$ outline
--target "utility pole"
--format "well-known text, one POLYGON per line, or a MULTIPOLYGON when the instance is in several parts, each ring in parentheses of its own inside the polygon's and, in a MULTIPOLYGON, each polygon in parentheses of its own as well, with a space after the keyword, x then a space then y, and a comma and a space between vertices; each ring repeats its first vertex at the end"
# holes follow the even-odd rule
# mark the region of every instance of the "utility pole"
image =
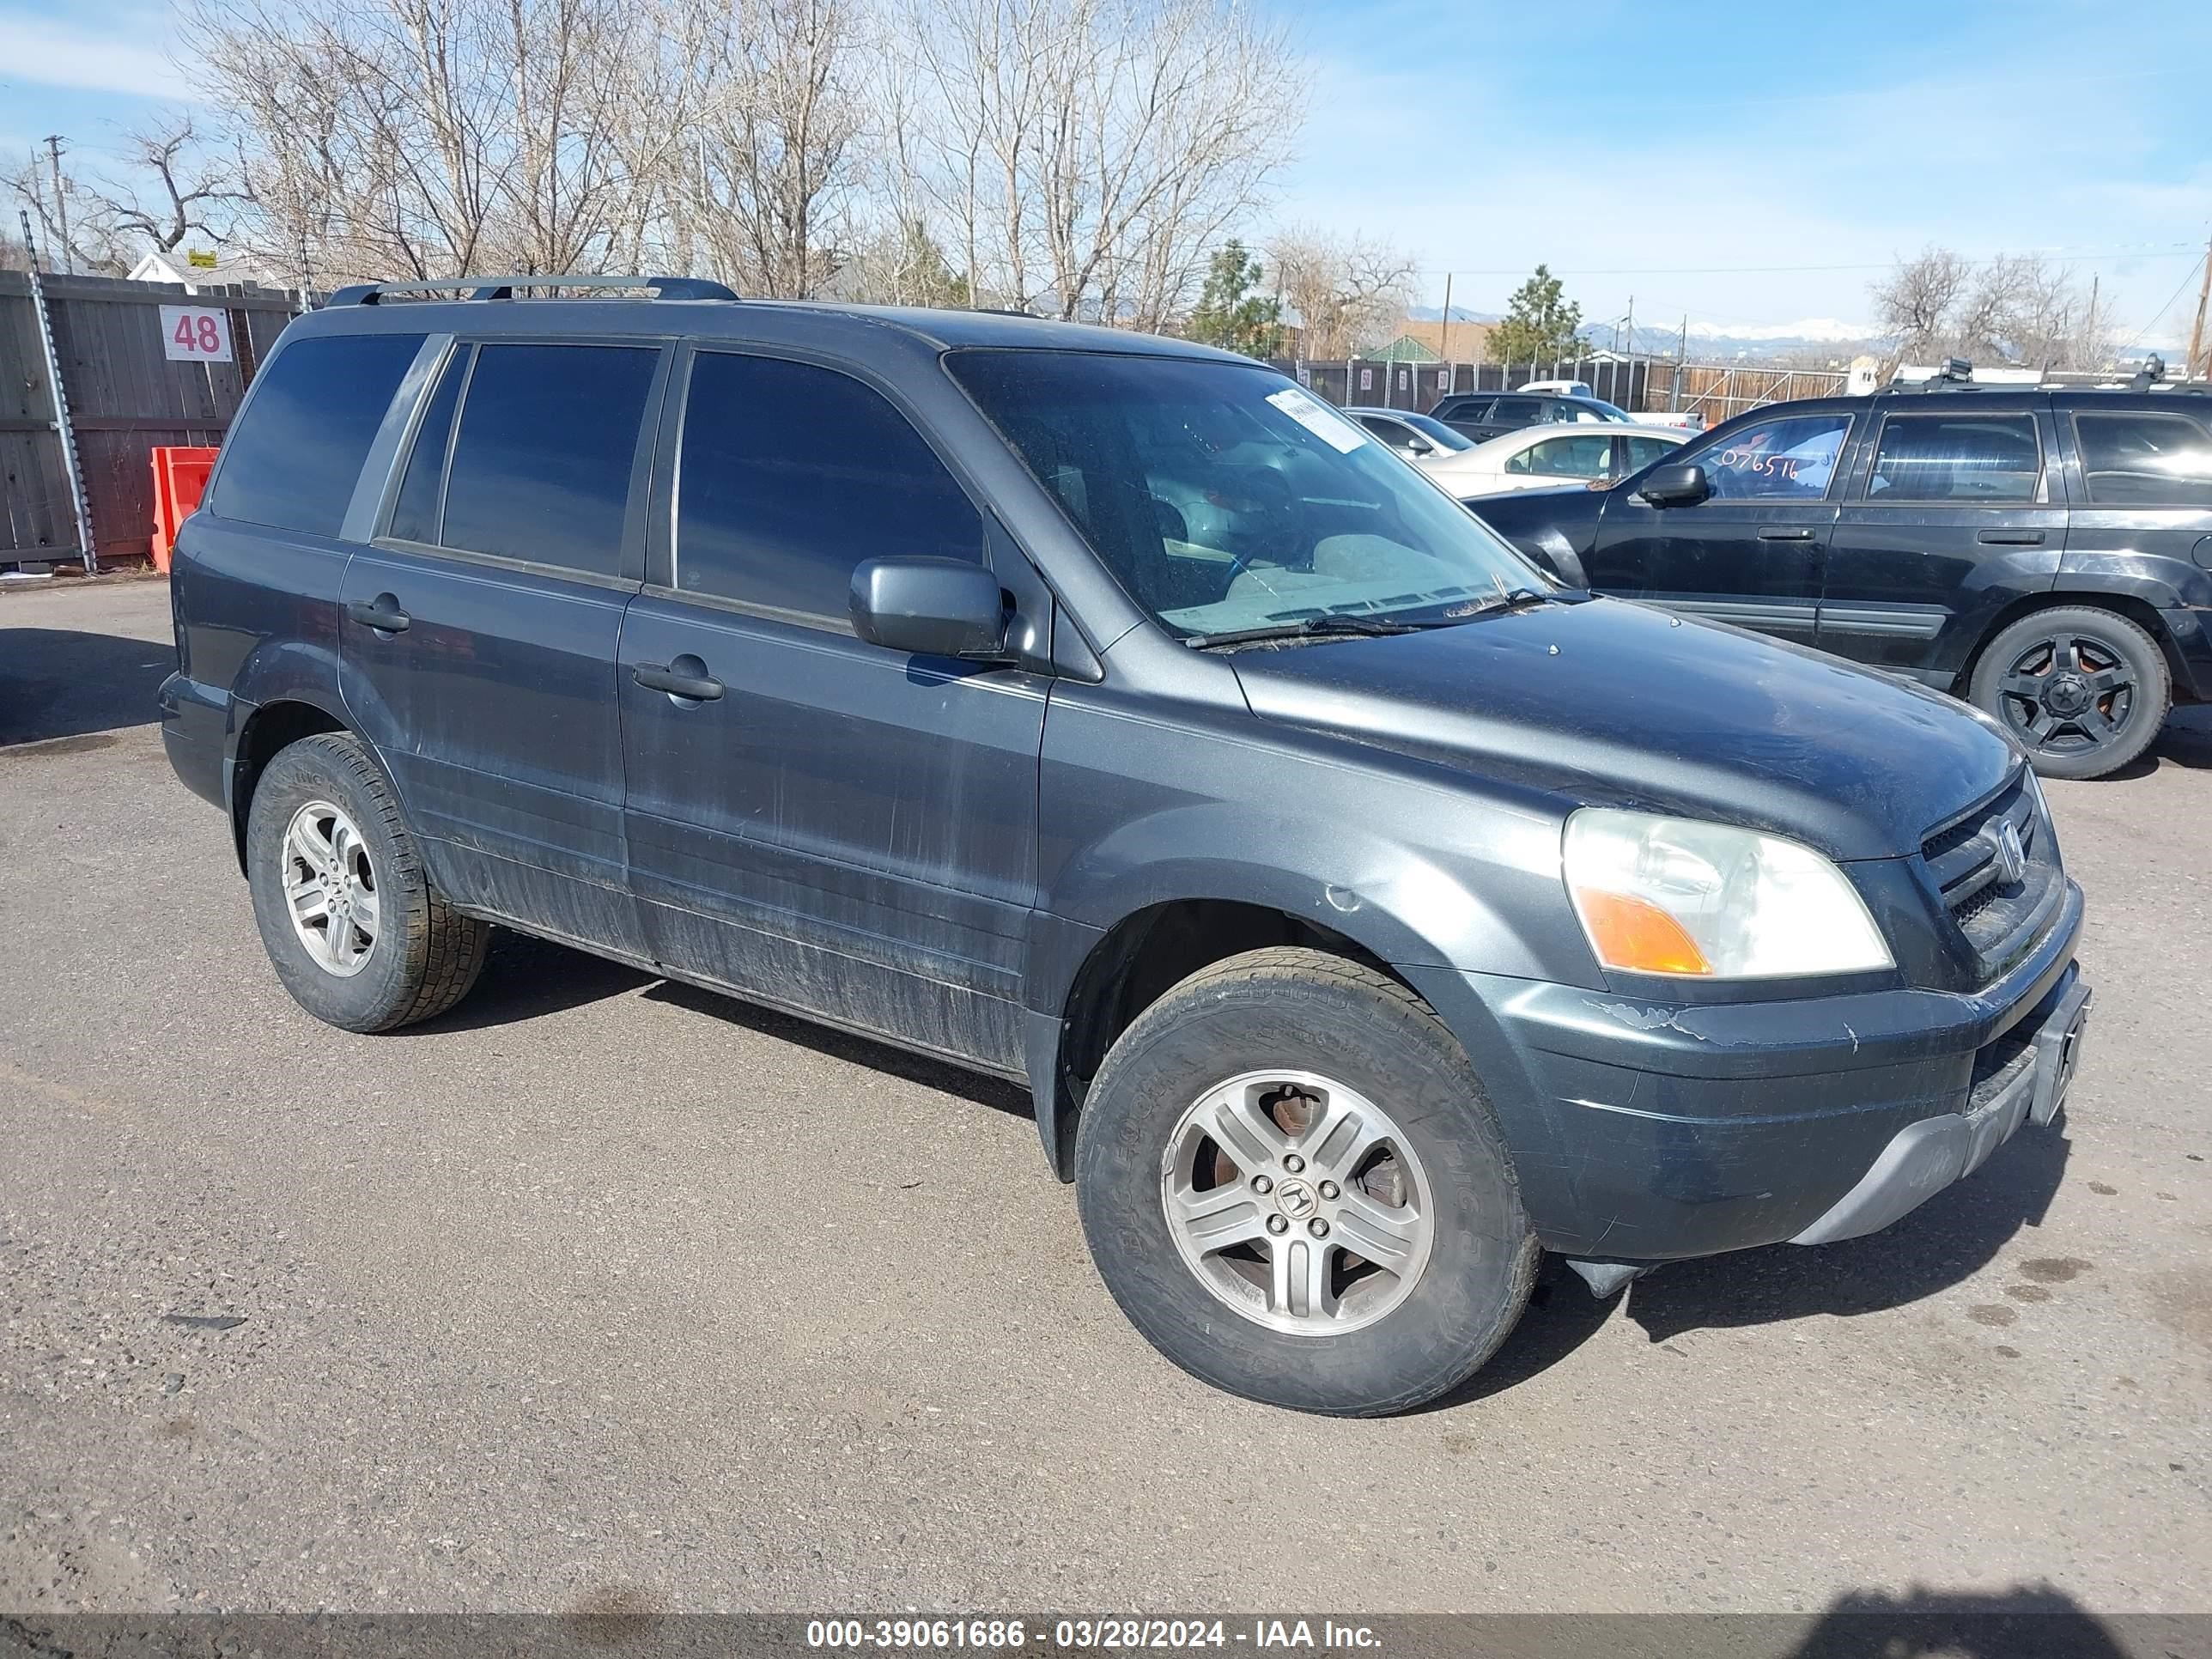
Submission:
POLYGON ((1443 317, 1440 327, 1438 355, 1445 365, 1443 390, 1447 394, 1455 389, 1455 374, 1451 367, 1449 343, 1452 300, 1452 273, 1447 271, 1443 298, 1443 317))
POLYGON ((63 140, 61 135, 49 135, 44 141, 49 150, 51 171, 56 202, 58 248, 54 252, 58 254, 59 268, 64 274, 70 274, 73 268, 73 247, 70 237, 65 193, 59 162, 63 140))
MULTIPOLYGON (((1637 386, 1633 368, 1636 349, 1634 329, 1634 295, 1629 295, 1625 326, 1626 352, 1630 361, 1632 396, 1640 401, 1642 398, 1642 388, 1637 386)), ((1618 400, 1618 365, 1615 365, 1608 382, 1608 390, 1613 392, 1618 400)))
MULTIPOLYGON (((2208 240, 2204 264, 2204 272, 2190 343, 2188 357, 2184 365, 2184 379, 2197 373, 2197 366, 2206 329, 2208 301, 2212 300, 2212 240, 2208 240)), ((2203 370, 2208 378, 2212 378, 2212 360, 2207 360, 2203 370)))

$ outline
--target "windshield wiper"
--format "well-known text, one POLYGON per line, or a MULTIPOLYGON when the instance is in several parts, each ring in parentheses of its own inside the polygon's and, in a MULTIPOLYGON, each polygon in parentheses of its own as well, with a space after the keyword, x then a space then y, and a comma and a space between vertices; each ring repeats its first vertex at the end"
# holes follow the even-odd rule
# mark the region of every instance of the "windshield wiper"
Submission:
POLYGON ((1397 621, 1352 614, 1330 612, 1303 618, 1296 622, 1261 626, 1188 637, 1184 643, 1198 649, 1269 641, 1334 637, 1363 637, 1401 635, 1447 624, 1433 622, 1397 621))
POLYGON ((1496 593, 1463 608, 1455 608, 1454 617, 1462 620, 1479 615, 1497 614, 1556 602, 1555 596, 1524 585, 1509 588, 1500 580, 1496 593))

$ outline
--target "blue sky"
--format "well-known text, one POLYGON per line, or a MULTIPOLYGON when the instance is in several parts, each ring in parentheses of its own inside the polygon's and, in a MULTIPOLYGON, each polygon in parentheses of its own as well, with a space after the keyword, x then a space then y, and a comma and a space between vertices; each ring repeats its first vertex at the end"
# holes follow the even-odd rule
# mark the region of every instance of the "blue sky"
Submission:
MULTIPOLYGON (((1620 316, 1632 298, 1639 323, 1798 332, 1808 319, 1859 325, 1871 314, 1866 288, 1895 257, 1940 241, 1972 258, 2034 249, 2097 276, 2122 333, 2160 344, 2185 337, 2196 298, 2191 270, 2212 225, 2212 0, 1787 0, 1750 9, 1666 0, 1575 0, 1556 4, 1348 0, 1315 8, 1261 0, 1293 18, 1310 82, 1309 116, 1275 216, 1386 238, 1418 256, 1425 302, 1438 304, 1449 270, 1455 303, 1492 311, 1535 262, 1548 262, 1593 320, 1620 316)), ((0 0, 0 154, 15 157, 52 131, 92 153, 155 105, 188 95, 167 8, 92 0, 0 0)))

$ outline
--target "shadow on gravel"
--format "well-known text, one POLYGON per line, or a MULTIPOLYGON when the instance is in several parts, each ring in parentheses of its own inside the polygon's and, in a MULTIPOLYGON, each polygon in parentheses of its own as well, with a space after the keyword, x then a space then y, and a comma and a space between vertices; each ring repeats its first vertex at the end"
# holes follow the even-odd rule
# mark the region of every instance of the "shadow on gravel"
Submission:
POLYGON ((2130 781, 2152 775, 2166 766, 2177 766, 2189 769, 2212 769, 2212 705, 2196 705, 2174 708, 2151 747, 2132 762, 2112 772, 2098 781, 2130 781))
POLYGON ((481 977, 467 997, 448 1012, 435 1018, 401 1028, 391 1035, 399 1038, 463 1032, 515 1024, 552 1015, 628 993, 653 981, 653 975, 585 952, 502 928, 495 928, 481 977))
POLYGON ((646 992, 647 998, 690 1009, 781 1041, 1026 1119, 1034 1115, 1028 1090, 1010 1082, 984 1076, 934 1059, 677 981, 662 981, 646 992))
POLYGON ((2154 1619, 2121 1620, 2109 1625, 2055 1586, 2026 1585, 1992 1593, 1914 1589, 1895 1596, 1882 1591, 1845 1591, 1825 1611, 1786 1659, 2122 1659, 2173 1650, 2166 1644, 2184 1624, 2196 1621, 2154 1619))
MULTIPOLYGON (((2039 1226, 2062 1181, 2070 1148, 2063 1114, 2050 1127, 2025 1127, 1973 1175, 1943 1191, 1887 1230, 1861 1239, 1815 1248, 1781 1245, 1664 1266, 1628 1286, 1625 1311, 1656 1346, 1696 1329, 1781 1323, 1814 1315, 1849 1316, 1892 1309, 1929 1297, 1966 1280, 1987 1266, 2022 1227, 2039 1226)), ((1527 1382, 1573 1352, 1618 1310, 1621 1298, 1597 1299, 1561 1259, 1547 1257, 1528 1310, 1494 1357, 1461 1389, 1416 1412, 1447 1412, 1527 1382)))
POLYGON ((66 629, 0 627, 0 746, 43 742, 151 723, 158 718, 155 694, 177 664, 171 644, 66 629))
POLYGON ((1978 1171, 1941 1193, 1888 1229, 1865 1237, 1821 1247, 1779 1246, 1668 1266, 1630 1285, 1628 1315, 1656 1343, 1692 1329, 1778 1323, 1813 1315, 1848 1316, 1893 1309, 1944 1291, 1975 1275, 2024 1227, 2039 1226, 2062 1181, 2070 1149, 2063 1114, 2053 1126, 2026 1126, 1978 1171))

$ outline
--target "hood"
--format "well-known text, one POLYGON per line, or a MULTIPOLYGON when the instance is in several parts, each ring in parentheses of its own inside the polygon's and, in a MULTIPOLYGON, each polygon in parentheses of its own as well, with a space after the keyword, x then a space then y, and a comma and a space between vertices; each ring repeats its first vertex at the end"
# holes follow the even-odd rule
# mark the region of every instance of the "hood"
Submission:
POLYGON ((1589 548, 1610 490, 1570 485, 1564 488, 1545 488, 1474 497, 1462 503, 1502 538, 1573 586, 1587 585, 1582 556, 1589 548))
POLYGON ((1597 599, 1494 614, 1431 632, 1240 651, 1231 658, 1252 708, 1260 717, 1326 731, 1588 804, 1641 807, 1768 830, 1845 860, 1914 854, 1935 824, 1999 788, 2017 763, 2009 742, 1951 699, 1808 650, 1620 601, 1597 599))

